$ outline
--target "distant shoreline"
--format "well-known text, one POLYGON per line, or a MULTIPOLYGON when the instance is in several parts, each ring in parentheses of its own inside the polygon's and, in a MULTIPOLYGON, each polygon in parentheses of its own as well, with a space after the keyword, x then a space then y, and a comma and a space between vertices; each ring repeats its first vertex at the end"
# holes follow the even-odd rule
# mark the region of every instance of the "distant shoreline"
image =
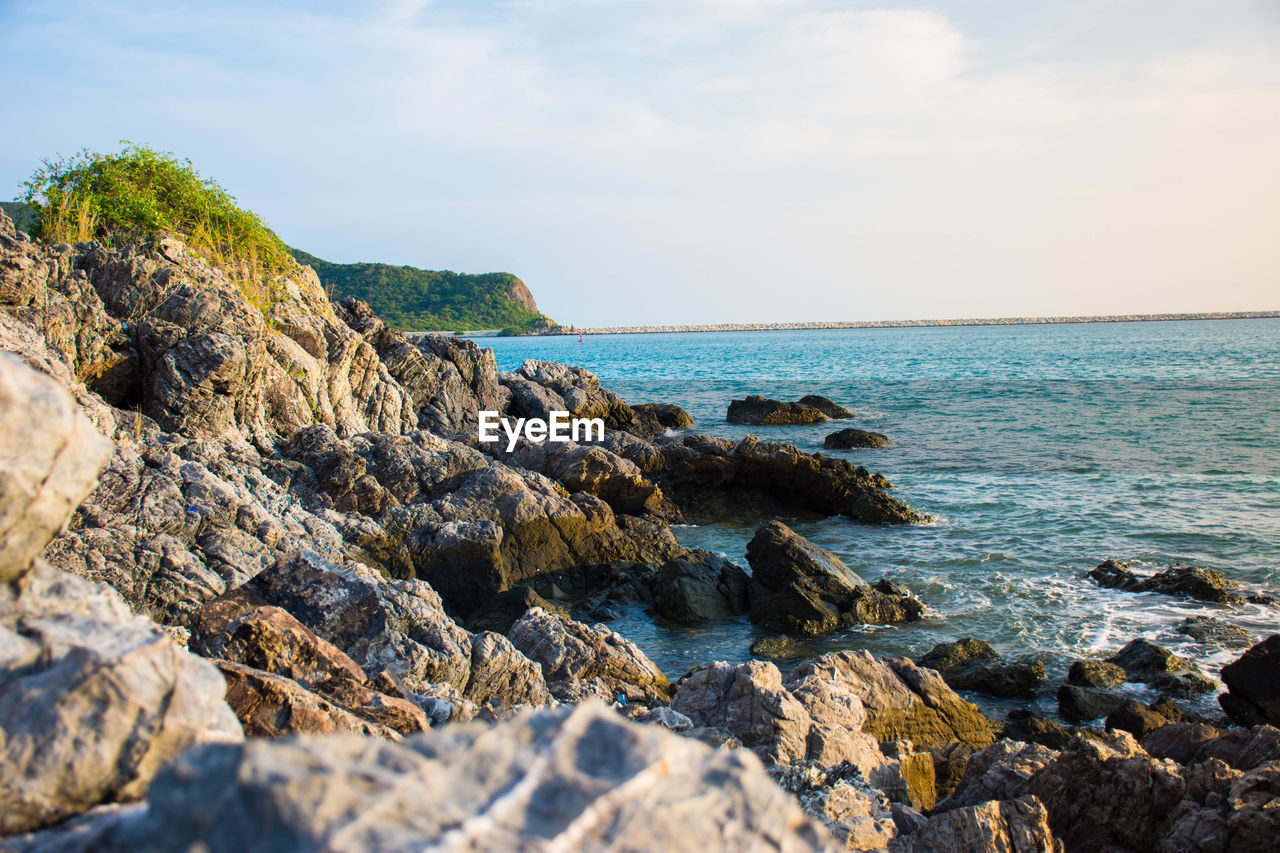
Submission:
MULTIPOLYGON (((641 334, 710 332, 821 330, 966 326, 1001 326, 1094 323, 1251 319, 1269 319, 1280 318, 1280 310, 1265 311, 1146 314, 1046 317, 1019 317, 936 320, 753 323, 598 327, 565 329, 560 334, 568 335, 641 334)), ((496 334, 485 330, 462 333, 462 336, 487 337, 496 334)))

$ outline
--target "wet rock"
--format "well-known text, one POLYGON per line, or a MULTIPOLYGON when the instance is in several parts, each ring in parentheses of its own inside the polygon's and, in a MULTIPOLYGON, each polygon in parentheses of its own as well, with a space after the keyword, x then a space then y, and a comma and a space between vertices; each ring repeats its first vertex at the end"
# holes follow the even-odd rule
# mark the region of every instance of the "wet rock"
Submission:
POLYGON ((878 448, 889 446, 891 443, 887 436, 876 432, 872 432, 854 428, 845 428, 827 435, 824 440, 824 449, 878 448))
POLYGON ((628 430, 643 438, 651 438, 663 434, 667 431, 684 429, 695 425, 694 419, 679 406, 667 403, 637 404, 631 407, 635 415, 635 425, 628 430))
POLYGON ((1108 690, 1067 684, 1060 686, 1057 695, 1059 710, 1063 717, 1071 721, 1085 722, 1105 717, 1120 708, 1127 700, 1122 695, 1108 690))
POLYGON ((1151 576, 1139 575, 1129 569, 1128 564, 1107 560, 1089 573, 1090 577, 1101 586, 1137 592, 1156 591, 1164 594, 1223 604, 1242 604, 1245 599, 1234 591, 1240 585, 1228 579, 1220 571, 1190 566, 1174 566, 1151 576))
POLYGON ((574 701, 580 684, 593 685, 610 699, 619 695, 645 704, 670 702, 670 684, 665 675, 633 644, 601 625, 588 626, 535 607, 512 626, 509 636, 516 649, 540 666, 552 694, 564 701, 574 701))
POLYGON ((768 660, 794 659, 803 656, 805 652, 805 647, 802 642, 793 637, 786 635, 773 635, 763 637, 756 640, 750 645, 750 653, 755 657, 768 660))
POLYGON ((866 652, 845 652, 828 653, 815 660, 801 664, 788 676, 787 684, 798 682, 810 675, 842 684, 861 700, 867 716, 863 729, 878 741, 910 740, 919 749, 931 749, 957 740, 978 747, 989 745, 994 738, 994 724, 973 705, 963 700, 933 671, 920 668, 909 660, 896 658, 876 659, 866 652))
POLYGON ((774 521, 762 526, 748 545, 747 556, 753 572, 750 587, 752 621, 768 629, 803 636, 813 636, 857 624, 882 624, 920 619, 924 608, 917 599, 887 594, 873 588, 850 570, 834 555, 814 545, 780 522, 774 521))
POLYGON ((922 852, 937 853, 963 853, 967 851, 991 851, 1061 853, 1063 847, 1050 828, 1048 809, 1035 795, 1029 795, 1012 800, 992 801, 956 809, 932 816, 913 834, 902 839, 890 848, 896 853, 922 852))
POLYGON ((1280 634, 1274 634, 1252 647, 1239 658, 1222 669, 1221 676, 1229 691, 1219 696, 1219 701, 1225 711, 1235 720, 1245 725, 1271 724, 1280 726, 1280 634))
POLYGON ((186 753, 153 789, 145 816, 93 839, 96 849, 144 852, 205 847, 214 852, 254 849, 266 836, 283 849, 309 850, 341 845, 352 850, 401 850, 456 846, 474 850, 592 849, 702 851, 741 841, 787 851, 825 850, 831 842, 826 832, 806 818, 792 799, 769 780, 754 758, 739 752, 717 751, 653 727, 630 724, 598 705, 521 715, 495 726, 453 726, 398 743, 370 741, 349 736, 311 737, 282 742, 254 741, 238 747, 204 748, 186 753))
POLYGON ((806 425, 824 422, 830 418, 819 409, 800 403, 788 403, 750 394, 743 400, 731 400, 726 417, 727 422, 749 425, 806 425))
POLYGON ((975 691, 1002 697, 1028 696, 1045 680, 1045 667, 1042 660, 1031 658, 1015 661, 1005 661, 985 642, 967 638, 955 642, 938 644, 928 653, 917 661, 918 665, 937 670, 952 689, 975 691))
POLYGON ((854 413, 825 397, 810 394, 802 397, 797 401, 798 404, 817 409, 831 419, 847 419, 855 417, 854 413))
POLYGON ((1118 708, 1106 717, 1106 730, 1118 729, 1129 732, 1136 738, 1140 739, 1170 722, 1166 717, 1133 700, 1128 700, 1118 708))
POLYGON ((693 624, 730 618, 746 612, 748 608, 748 576, 744 570, 719 555, 704 551, 694 551, 685 556, 668 561, 659 571, 653 594, 653 601, 657 613, 663 617, 684 624, 693 624))
POLYGON ((1247 648, 1254 643, 1253 637, 1247 630, 1220 619, 1209 616, 1188 616, 1178 627, 1178 632, 1191 638, 1199 643, 1232 649, 1239 648, 1247 648))
POLYGON ((1117 664, 1106 661, 1092 660, 1081 660, 1072 663, 1068 670, 1068 683, 1076 686, 1096 688, 1117 687, 1124 683, 1126 675, 1125 670, 1117 664))
POLYGON ((1167 649, 1155 643, 1139 638, 1130 642, 1114 655, 1108 658, 1109 662, 1121 667, 1126 672, 1127 680, 1145 682, 1162 675, 1179 673, 1188 671, 1188 665, 1167 649))

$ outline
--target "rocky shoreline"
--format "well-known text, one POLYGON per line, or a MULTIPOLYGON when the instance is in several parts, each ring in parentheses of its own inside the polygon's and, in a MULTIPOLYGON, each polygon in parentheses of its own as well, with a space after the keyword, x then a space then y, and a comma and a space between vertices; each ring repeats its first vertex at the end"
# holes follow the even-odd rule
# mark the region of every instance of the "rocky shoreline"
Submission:
MULTIPOLYGON (((917 661, 843 650, 779 668, 770 649, 846 626, 919 620, 927 605, 899 584, 866 581, 775 518, 841 514, 870 525, 923 522, 882 477, 842 460, 749 436, 736 443, 692 432, 689 417, 671 404, 629 405, 582 368, 533 361, 499 374, 490 351, 448 336, 405 338, 353 299, 330 304, 313 273, 278 282, 271 305, 251 304, 230 278, 171 238, 136 247, 34 243, 0 213, 0 795, 0 850, 991 850, 1273 850, 1280 815, 1280 637, 1254 642, 1206 620, 1184 629, 1246 651, 1223 672, 1222 716, 1199 718, 1184 700, 1220 687, 1191 664, 1139 637, 1104 660, 1077 662, 1056 692, 1063 719, 1107 728, 1080 728, 1026 711, 993 721, 961 693, 1021 697, 1051 688, 1041 659, 1003 659, 976 637, 941 645, 917 661), (749 663, 708 662, 688 673, 665 673, 608 623, 618 608, 634 604, 686 626, 744 616, 773 634, 749 663), (606 421, 605 440, 590 444, 481 445, 474 434, 479 410, 537 418, 557 409, 606 421), (679 545, 671 524, 725 520, 758 525, 745 566, 679 545), (1156 701, 1140 704, 1120 687, 1141 685, 1156 701)), ((1119 564, 1102 564, 1097 583, 1225 602, 1257 594, 1198 569, 1141 577, 1119 564)), ((808 399, 744 414, 747 419, 848 417, 829 400, 808 399)))

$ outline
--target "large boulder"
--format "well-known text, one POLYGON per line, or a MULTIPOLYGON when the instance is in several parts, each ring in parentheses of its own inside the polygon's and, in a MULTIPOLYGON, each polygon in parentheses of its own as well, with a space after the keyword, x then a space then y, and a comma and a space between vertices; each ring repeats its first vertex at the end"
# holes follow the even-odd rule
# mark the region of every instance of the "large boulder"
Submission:
POLYGON ((1280 634, 1273 634, 1251 648, 1235 661, 1222 668, 1221 676, 1229 691, 1219 696, 1219 701, 1225 711, 1235 719, 1245 725, 1271 724, 1280 726, 1280 634))
POLYGON ((207 747, 186 753, 154 786, 145 812, 118 815, 79 839, 82 849, 139 853, 197 848, 223 853, 268 847, 284 850, 389 850, 461 849, 485 851, 615 850, 624 853, 658 850, 695 853, 717 849, 764 849, 795 853, 832 849, 830 835, 803 814, 794 800, 767 777, 756 758, 742 751, 716 750, 653 726, 630 724, 597 704, 525 714, 502 724, 452 726, 397 743, 346 736, 303 737, 283 742, 255 740, 239 746, 207 747))
POLYGON ((672 621, 684 624, 694 624, 736 616, 748 610, 748 576, 743 569, 717 554, 704 551, 692 551, 686 555, 674 558, 663 565, 659 571, 653 593, 654 606, 659 615, 672 621))
POLYGON ((849 569, 838 557, 814 545, 781 522, 773 521, 762 526, 748 545, 747 557, 752 569, 750 592, 752 621, 768 629, 796 635, 813 636, 857 624, 885 624, 919 619, 924 610, 923 604, 911 596, 882 591, 872 587, 849 569))

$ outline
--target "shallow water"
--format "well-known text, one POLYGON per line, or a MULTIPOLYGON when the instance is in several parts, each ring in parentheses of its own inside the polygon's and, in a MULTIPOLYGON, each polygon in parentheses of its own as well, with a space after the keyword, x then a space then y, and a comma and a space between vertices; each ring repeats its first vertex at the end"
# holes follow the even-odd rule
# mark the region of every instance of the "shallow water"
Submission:
MULTIPOLYGON (((905 528, 862 525, 842 518, 794 521, 797 531, 835 553, 869 581, 885 576, 904 582, 930 606, 934 617, 913 626, 857 628, 810 644, 812 652, 848 647, 916 656, 942 640, 977 636, 1004 652, 1050 652, 1060 668, 1075 657, 1111 651, 1136 636, 1146 636, 1202 663, 1213 672, 1238 654, 1196 646, 1174 630, 1185 615, 1212 612, 1261 636, 1280 630, 1280 609, 1253 605, 1233 609, 1156 595, 1100 590, 1084 574, 1107 557, 1156 564, 1187 562, 1219 569, 1232 578, 1277 592, 1280 585, 1280 319, 1256 320, 610 336, 488 339, 502 371, 532 357, 586 366, 630 402, 675 402, 690 412, 700 431, 735 438, 749 432, 816 452, 826 434, 849 424, 887 434, 895 443, 889 448, 833 452, 888 477, 906 502, 936 518, 936 523, 905 528), (858 413, 858 420, 805 427, 743 427, 723 421, 728 402, 751 392, 789 401, 811 392, 827 396, 858 413)), ((662 625, 636 610, 612 626, 637 643, 673 677, 711 659, 745 660, 757 631, 745 620, 695 629, 662 625)), ((677 528, 682 544, 719 551, 742 565, 754 525, 677 528)))

